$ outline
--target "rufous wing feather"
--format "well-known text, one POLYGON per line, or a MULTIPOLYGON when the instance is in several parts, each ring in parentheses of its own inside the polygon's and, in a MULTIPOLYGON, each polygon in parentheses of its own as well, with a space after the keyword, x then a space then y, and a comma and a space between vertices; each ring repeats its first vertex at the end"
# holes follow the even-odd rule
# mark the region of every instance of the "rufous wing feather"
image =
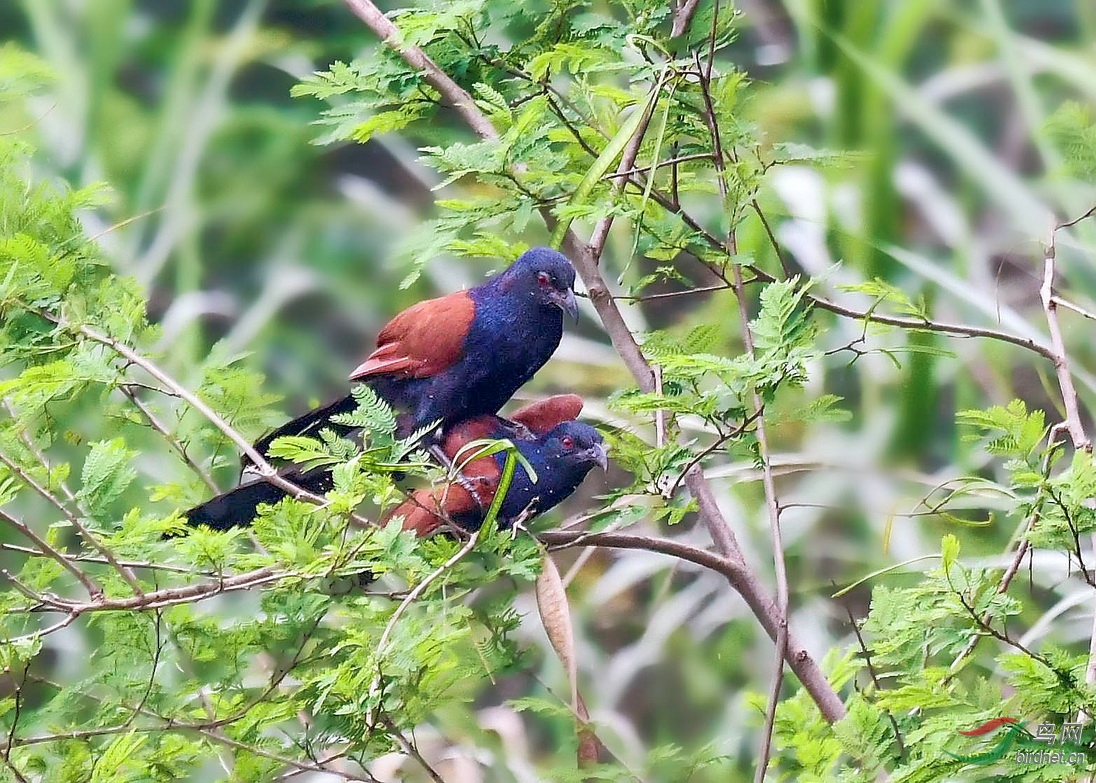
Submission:
POLYGON ((469 491, 459 484, 453 484, 431 490, 423 489, 417 490, 385 519, 397 516, 403 517, 403 529, 414 532, 418 537, 424 537, 433 533, 448 520, 457 520, 463 516, 479 513, 480 506, 475 497, 469 491))
POLYGON ((429 378, 449 368, 461 358, 465 340, 475 317, 475 304, 467 292, 458 292, 442 297, 421 302, 400 313, 387 324, 378 336, 377 347, 369 357, 350 374, 350 380, 357 381, 380 375, 394 375, 409 378, 429 378))
POLYGON ((514 421, 525 426, 535 435, 545 434, 563 422, 577 419, 583 407, 583 400, 579 395, 571 394, 560 394, 524 406, 510 414, 509 418, 514 421))

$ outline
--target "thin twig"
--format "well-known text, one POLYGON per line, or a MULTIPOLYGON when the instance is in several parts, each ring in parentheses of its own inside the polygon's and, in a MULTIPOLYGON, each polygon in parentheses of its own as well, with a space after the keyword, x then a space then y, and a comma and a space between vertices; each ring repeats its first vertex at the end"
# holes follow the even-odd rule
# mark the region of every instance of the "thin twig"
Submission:
MULTIPOLYGON (((884 690, 872 661, 869 649, 864 639, 860 628, 850 608, 845 606, 849 621, 863 656, 866 668, 877 692, 884 690)), ((907 753, 898 723, 889 709, 884 709, 893 730, 901 759, 905 759, 907 753)))
MULTIPOLYGON (((1067 430, 1065 422, 1050 427, 1042 463, 1042 479, 1031 507, 1031 511, 1014 534, 1006 550, 1017 547, 1012 559, 1000 578, 996 590, 998 594, 1006 594, 1030 549, 1028 535, 1040 517, 1048 485, 1052 459, 1055 452, 1055 445, 1061 433, 1067 430)), ((949 668, 949 677, 957 673, 963 661, 971 655, 984 635, 975 635, 955 658, 949 668)), ((988 623, 992 618, 992 614, 987 612, 982 615, 982 621, 988 623)))
MULTIPOLYGON (((412 603, 435 581, 471 552, 478 540, 481 529, 477 529, 457 552, 425 578, 409 592, 393 613, 389 620, 375 649, 375 657, 377 661, 377 672, 368 690, 369 699, 378 697, 383 680, 382 666, 383 656, 387 650, 388 643, 399 619, 412 603)), ((367 720, 367 725, 374 726, 379 712, 374 712, 367 720)))
POLYGON ((130 387, 123 385, 121 391, 141 413, 155 431, 159 433, 184 461, 216 495, 222 491, 211 477, 188 453, 185 447, 158 418, 150 408, 141 401, 130 387))
MULTIPOLYGON (((763 483, 768 513, 776 584, 776 602, 780 617, 776 641, 776 660, 759 751, 755 782, 760 783, 766 776, 780 692, 783 683, 784 663, 787 653, 788 638, 789 588, 785 555, 780 526, 780 509, 772 468, 764 414, 764 404, 756 387, 753 391, 753 403, 756 413, 755 432, 762 469, 763 483)), ((734 264, 732 271, 743 331, 743 339, 748 356, 753 359, 755 355, 752 333, 750 328, 740 264, 734 264)))
MULTIPOLYGON (((15 739, 3 747, 3 751, 20 746, 122 733, 128 728, 143 732, 176 730, 181 731, 193 731, 214 743, 227 747, 242 750, 277 762, 301 772, 310 772, 341 775, 346 780, 378 783, 372 776, 365 778, 340 770, 336 771, 324 765, 334 759, 325 759, 314 764, 289 757, 233 739, 218 730, 222 727, 236 722, 249 715, 252 705, 227 718, 213 719, 204 723, 189 723, 173 719, 145 707, 136 710, 140 715, 159 721, 162 725, 135 728, 124 724, 102 730, 91 730, 84 732, 61 732, 57 734, 15 739)), ((59 689, 64 686, 44 678, 31 676, 34 681, 59 689)), ((87 692, 81 692, 81 697, 100 703, 104 703, 102 698, 87 692)))
MULTIPOLYGON (((28 449, 48 472, 50 468, 49 460, 40 447, 36 444, 25 426, 19 426, 19 439, 28 449)), ((16 410, 10 399, 5 398, 2 402, 4 408, 15 422, 20 420, 16 410)), ((76 497, 65 481, 58 481, 58 485, 69 502, 76 503, 76 497)))
POLYGON ((31 595, 43 604, 41 611, 56 611, 80 615, 91 612, 114 611, 149 610, 182 603, 192 603, 225 593, 248 589, 289 577, 293 573, 279 570, 272 567, 264 567, 247 572, 210 581, 147 592, 141 595, 118 598, 104 598, 87 602, 76 601, 51 595, 31 595))
POLYGON ((1078 314, 1087 319, 1096 321, 1096 314, 1070 301, 1056 295, 1052 295, 1051 300, 1054 304, 1064 307, 1078 314))
MULTIPOLYGON (((62 328, 72 329, 91 340, 108 347, 124 358, 131 364, 141 368, 202 415, 245 454, 256 472, 266 481, 284 491, 292 497, 322 507, 329 505, 327 500, 286 479, 255 449, 253 445, 199 397, 169 375, 155 363, 135 351, 129 346, 86 325, 72 326, 55 314, 39 310, 39 315, 62 328)), ((351 513, 350 517, 355 523, 370 528, 371 522, 351 513)))
MULTIPOLYGON (((216 576, 215 572, 167 564, 142 561, 131 561, 119 559, 118 562, 128 568, 158 570, 167 572, 208 577, 216 576)), ((0 550, 15 552, 35 557, 50 557, 50 554, 33 548, 0 542, 0 550)), ((64 554, 65 558, 73 562, 84 562, 102 564, 108 564, 105 558, 90 555, 64 554)))
MULTIPOLYGON (((626 182, 623 178, 629 170, 633 168, 645 135, 658 104, 658 99, 649 100, 635 133, 629 141, 622 154, 611 190, 610 203, 618 197, 625 187, 626 182)), ((595 226, 588 244, 589 251, 595 260, 599 261, 615 218, 614 214, 610 213, 599 220, 595 226)), ((655 86, 654 90, 660 90, 662 85, 661 79, 655 86)))
POLYGON ((404 753, 416 760, 430 778, 437 783, 446 783, 440 775, 424 758, 413 743, 406 738, 385 712, 379 711, 379 720, 385 727, 400 746, 404 753))
POLYGON ((101 598, 104 594, 103 588, 94 580, 84 572, 75 566, 69 558, 51 545, 28 526, 5 512, 0 511, 0 520, 12 527, 31 540, 38 546, 43 554, 55 560, 75 577, 84 587, 92 599, 101 598))
POLYGON ((120 564, 110 549, 100 542, 97 536, 57 497, 19 465, 0 452, 0 462, 19 477, 23 482, 60 511, 86 542, 100 553, 131 587, 135 594, 141 595, 143 590, 132 570, 120 564))
MULTIPOLYGON (((766 430, 763 399, 755 387, 752 391, 752 401, 755 412, 755 437, 757 441, 769 524, 776 583, 776 610, 775 663, 755 770, 755 783, 763 783, 767 773, 777 709, 783 679, 788 640, 789 586, 780 523, 780 507, 776 491, 766 430)), ((735 220, 730 201, 730 189, 719 125, 710 91, 720 0, 715 0, 712 25, 708 41, 708 59, 702 71, 697 54, 697 63, 706 119, 713 144, 712 157, 717 173, 717 182, 729 223, 725 249, 729 258, 737 254, 735 220)), ((741 264, 732 263, 732 275, 745 353, 752 361, 756 355, 747 304, 741 264)))

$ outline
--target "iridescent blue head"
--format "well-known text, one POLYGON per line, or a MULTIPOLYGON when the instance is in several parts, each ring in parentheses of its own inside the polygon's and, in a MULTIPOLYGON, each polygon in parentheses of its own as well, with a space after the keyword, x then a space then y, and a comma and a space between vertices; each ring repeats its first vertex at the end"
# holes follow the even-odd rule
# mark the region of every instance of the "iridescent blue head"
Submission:
MULTIPOLYGON (((533 467, 537 477, 535 482, 523 467, 518 468, 502 505, 501 515, 504 520, 512 521, 527 513, 541 514, 554 507, 572 494, 595 465, 605 468, 607 464, 607 455, 601 434, 589 425, 575 421, 566 421, 534 440, 516 440, 517 448, 533 467)), ((500 454, 495 457, 501 468, 506 455, 500 454)))
POLYGON ((528 294, 535 302, 544 307, 557 307, 577 321, 578 309, 574 293, 575 271, 569 259, 557 251, 542 246, 525 251, 498 279, 503 290, 528 294))
POLYGON ((546 459, 563 463, 586 472, 595 465, 600 466, 603 470, 607 468, 607 452, 601 435, 593 426, 577 421, 567 421, 558 425, 545 435, 542 453, 546 459))

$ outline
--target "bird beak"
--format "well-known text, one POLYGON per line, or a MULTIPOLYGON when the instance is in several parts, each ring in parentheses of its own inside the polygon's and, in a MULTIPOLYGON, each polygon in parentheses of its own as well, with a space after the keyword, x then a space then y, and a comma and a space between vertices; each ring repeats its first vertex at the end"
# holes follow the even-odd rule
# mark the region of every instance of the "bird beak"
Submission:
POLYGON ((601 467, 603 471, 608 469, 608 461, 607 450, 604 444, 597 443, 585 452, 586 457, 601 467))
POLYGON ((557 292, 553 292, 551 296, 552 302, 568 315, 577 323, 579 318, 579 311, 577 301, 573 291, 569 289, 565 293, 557 292))

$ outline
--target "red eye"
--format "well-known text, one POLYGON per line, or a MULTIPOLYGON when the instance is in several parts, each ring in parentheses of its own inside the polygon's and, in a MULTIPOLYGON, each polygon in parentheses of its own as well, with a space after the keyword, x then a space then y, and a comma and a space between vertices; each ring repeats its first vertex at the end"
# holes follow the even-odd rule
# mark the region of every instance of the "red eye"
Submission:
POLYGON ((573 438, 569 436, 565 436, 561 441, 562 444, 565 449, 571 449, 574 445, 573 438))
POLYGON ((551 281, 550 275, 546 272, 538 272, 537 278, 538 282, 541 287, 546 287, 550 285, 551 281))

